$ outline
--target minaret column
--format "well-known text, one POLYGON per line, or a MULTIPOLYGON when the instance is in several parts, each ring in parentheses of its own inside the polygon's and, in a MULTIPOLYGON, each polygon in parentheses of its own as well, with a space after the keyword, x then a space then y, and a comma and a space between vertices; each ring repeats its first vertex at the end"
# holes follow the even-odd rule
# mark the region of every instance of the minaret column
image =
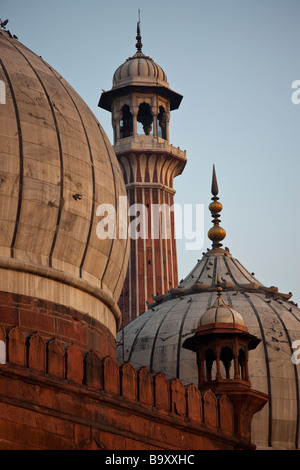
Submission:
POLYGON ((112 123, 114 134, 114 143, 115 145, 120 138, 120 119, 118 118, 114 118, 112 119, 112 123))
POLYGON ((234 356, 234 378, 236 379, 240 379, 239 369, 238 356, 238 346, 236 338, 234 338, 233 354, 234 356))
MULTIPOLYGON (((136 53, 130 57, 115 71, 112 89, 102 93, 99 106, 113 113, 114 141, 114 149, 122 170, 127 191, 129 207, 141 203, 146 210, 148 219, 148 236, 129 240, 130 248, 128 271, 119 305, 123 315, 123 326, 133 320, 154 302, 153 296, 164 294, 178 285, 177 261, 175 231, 174 212, 162 213, 163 205, 173 210, 173 197, 175 193, 173 186, 173 179, 182 173, 186 163, 186 152, 169 144, 169 123, 171 111, 179 108, 182 96, 170 89, 166 75, 162 68, 142 52, 142 44, 139 23, 137 24, 136 53), (152 233, 153 225, 157 225, 158 232, 155 239, 152 233), (151 215, 157 206, 160 210, 157 215, 151 215), (164 237, 164 227, 170 229, 164 237), (122 115, 124 119, 120 127, 120 115, 122 115), (150 126, 154 127, 150 134, 150 126)), ((136 220, 140 216, 136 212, 136 220)), ((130 223, 134 221, 132 215, 130 223)))
POLYGON ((153 136, 156 140, 157 136, 157 119, 158 113, 156 105, 155 108, 153 105, 152 109, 153 123, 153 136))
POLYGON ((137 120, 138 108, 137 106, 133 106, 132 105, 131 110, 133 121, 133 141, 136 141, 137 137, 137 120))
POLYGON ((169 124, 170 120, 168 117, 166 120, 166 140, 169 141, 169 124))

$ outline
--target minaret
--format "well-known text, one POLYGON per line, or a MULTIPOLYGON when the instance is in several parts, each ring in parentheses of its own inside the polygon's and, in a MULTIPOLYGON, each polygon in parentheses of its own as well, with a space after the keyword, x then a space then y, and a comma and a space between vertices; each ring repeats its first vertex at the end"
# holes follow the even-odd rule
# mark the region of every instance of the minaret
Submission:
POLYGON ((123 314, 123 326, 147 309, 147 305, 153 301, 152 295, 165 294, 170 289, 178 285, 178 274, 173 205, 174 199, 173 179, 183 171, 186 163, 186 152, 169 144, 169 130, 170 112, 178 108, 183 97, 170 89, 166 75, 162 68, 142 52, 142 43, 140 31, 140 22, 137 23, 136 53, 125 61, 114 73, 112 90, 102 93, 99 103, 100 107, 111 112, 114 137, 114 149, 122 170, 127 190, 128 202, 130 209, 130 220, 136 228, 134 237, 130 235, 130 252, 128 270, 119 304, 123 314))

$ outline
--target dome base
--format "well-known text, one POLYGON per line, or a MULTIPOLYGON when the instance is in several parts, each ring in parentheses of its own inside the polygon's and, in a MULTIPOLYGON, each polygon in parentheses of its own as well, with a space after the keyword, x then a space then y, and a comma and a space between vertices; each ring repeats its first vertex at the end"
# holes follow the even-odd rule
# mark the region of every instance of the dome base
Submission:
POLYGON ((82 279, 68 273, 44 266, 34 264, 11 258, 0 258, 0 291, 9 292, 42 299, 62 305, 68 308, 73 308, 90 316, 101 323, 110 330, 114 337, 121 321, 121 313, 117 304, 113 298, 106 292, 98 287, 91 284, 82 279))
POLYGON ((75 344, 82 350, 92 350, 97 352, 104 356, 109 355, 115 357, 115 339, 111 332, 98 321, 86 314, 72 308, 38 298, 19 294, 1 291, 0 294, 0 323, 6 328, 17 326, 22 330, 25 335, 30 333, 37 332, 46 340, 50 337, 55 337, 66 345, 75 344))

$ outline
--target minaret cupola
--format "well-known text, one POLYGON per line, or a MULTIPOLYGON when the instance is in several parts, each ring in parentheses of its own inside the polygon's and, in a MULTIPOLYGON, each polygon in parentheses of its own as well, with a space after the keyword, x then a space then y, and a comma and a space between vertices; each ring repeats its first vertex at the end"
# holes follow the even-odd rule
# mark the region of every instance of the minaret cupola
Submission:
POLYGON ((167 77, 163 69, 150 57, 145 55, 142 51, 142 46, 140 30, 140 24, 138 21, 137 26, 136 46, 137 52, 117 68, 113 76, 113 80, 112 89, 102 93, 99 103, 100 107, 112 113, 112 124, 114 132, 114 143, 117 153, 128 138, 135 142, 144 140, 141 136, 151 136, 151 141, 158 138, 169 141, 169 129, 170 111, 178 109, 183 96, 171 90, 167 81, 167 77))

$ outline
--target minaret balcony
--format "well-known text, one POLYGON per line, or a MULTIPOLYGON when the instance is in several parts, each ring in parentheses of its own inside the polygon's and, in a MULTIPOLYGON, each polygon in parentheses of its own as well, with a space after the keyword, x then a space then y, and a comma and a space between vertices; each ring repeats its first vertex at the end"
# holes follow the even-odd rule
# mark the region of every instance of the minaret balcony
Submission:
POLYGON ((182 150, 178 147, 174 147, 173 145, 169 144, 167 140, 151 135, 136 135, 134 141, 131 136, 126 138, 118 139, 114 147, 115 152, 117 155, 121 153, 134 152, 139 151, 137 152, 147 151, 165 153, 171 154, 175 157, 182 160, 186 160, 186 150, 182 150))

